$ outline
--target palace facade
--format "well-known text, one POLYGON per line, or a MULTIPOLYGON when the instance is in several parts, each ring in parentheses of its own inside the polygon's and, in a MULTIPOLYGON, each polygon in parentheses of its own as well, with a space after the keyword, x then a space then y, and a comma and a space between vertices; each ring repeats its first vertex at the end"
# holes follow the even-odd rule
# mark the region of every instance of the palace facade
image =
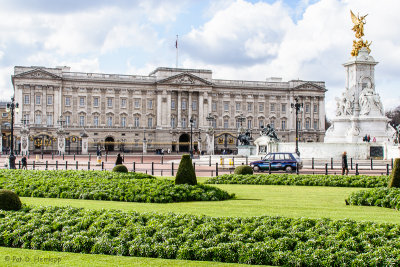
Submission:
POLYGON ((232 152, 236 151, 238 130, 242 127, 251 130, 253 139, 259 137, 262 126, 270 124, 274 129, 282 142, 295 142, 295 112, 290 108, 296 97, 304 105, 298 121, 300 141, 307 142, 322 142, 325 131, 325 82, 294 80, 285 83, 278 78, 272 78, 262 81, 229 80, 213 79, 211 70, 170 68, 159 67, 147 76, 111 74, 71 72, 69 67, 59 67, 53 68, 16 66, 12 78, 16 101, 21 106, 15 120, 16 150, 21 146, 19 131, 28 129, 30 152, 57 152, 57 134, 62 124, 66 137, 65 149, 67 153, 80 153, 82 144, 81 137, 84 132, 88 136, 89 152, 95 152, 99 146, 109 151, 142 152, 143 139, 147 141, 148 152, 163 148, 165 152, 188 152, 191 138, 195 150, 206 150, 206 131, 212 126, 214 130, 214 146, 216 153, 223 151, 232 152))

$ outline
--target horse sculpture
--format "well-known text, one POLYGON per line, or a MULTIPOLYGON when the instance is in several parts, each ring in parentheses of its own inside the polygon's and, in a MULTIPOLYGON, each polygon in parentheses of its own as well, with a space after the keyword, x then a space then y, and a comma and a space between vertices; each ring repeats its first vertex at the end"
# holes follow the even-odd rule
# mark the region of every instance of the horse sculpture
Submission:
POLYGON ((249 130, 248 130, 243 134, 239 134, 238 139, 240 143, 240 145, 250 145, 251 135, 249 130))

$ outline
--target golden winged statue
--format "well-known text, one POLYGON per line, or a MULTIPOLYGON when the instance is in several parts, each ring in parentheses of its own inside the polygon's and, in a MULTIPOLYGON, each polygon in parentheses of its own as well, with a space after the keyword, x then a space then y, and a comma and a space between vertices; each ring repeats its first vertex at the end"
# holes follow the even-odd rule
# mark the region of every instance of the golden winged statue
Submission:
POLYGON ((362 38, 360 37, 364 36, 364 24, 366 24, 365 18, 368 14, 364 16, 355 16, 353 12, 350 10, 352 22, 354 23, 354 25, 352 29, 355 33, 355 37, 358 38, 362 38))

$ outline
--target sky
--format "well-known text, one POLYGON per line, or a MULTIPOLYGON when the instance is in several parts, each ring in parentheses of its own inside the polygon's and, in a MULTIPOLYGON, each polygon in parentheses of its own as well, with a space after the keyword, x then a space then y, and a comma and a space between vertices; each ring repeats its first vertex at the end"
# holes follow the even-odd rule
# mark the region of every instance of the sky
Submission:
POLYGON ((328 118, 333 118, 335 111, 335 98, 345 90, 345 74, 343 64, 349 59, 354 37, 353 26, 350 16, 350 10, 361 15, 367 14, 364 40, 372 41, 371 54, 379 63, 375 68, 375 89, 380 96, 386 111, 400 105, 400 17, 400 1, 396 0, 262 0, 110 0, 0 0, 0 94, 3 100, 9 100, 13 93, 11 78, 14 66, 43 66, 47 67, 70 66, 72 71, 146 75, 158 67, 176 67, 176 39, 178 34, 178 67, 209 69, 213 71, 213 78, 263 81, 270 77, 282 77, 284 82, 294 79, 320 81, 326 82, 326 111, 328 118))

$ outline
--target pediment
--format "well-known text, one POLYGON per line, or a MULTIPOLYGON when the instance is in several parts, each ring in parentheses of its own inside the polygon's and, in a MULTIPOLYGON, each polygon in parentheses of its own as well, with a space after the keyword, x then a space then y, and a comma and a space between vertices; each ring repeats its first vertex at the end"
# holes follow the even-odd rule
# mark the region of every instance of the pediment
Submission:
POLYGON ((61 79, 61 77, 52 73, 49 72, 42 69, 35 69, 33 70, 32 70, 15 75, 14 78, 22 78, 39 79, 61 79))
POLYGON ((295 87, 294 88, 294 89, 299 90, 306 90, 323 91, 327 91, 327 89, 311 82, 306 82, 302 84, 295 87))
POLYGON ((199 85, 208 86, 212 85, 212 83, 206 80, 194 75, 190 73, 181 73, 158 81, 157 83, 160 84, 169 84, 188 85, 199 85))

